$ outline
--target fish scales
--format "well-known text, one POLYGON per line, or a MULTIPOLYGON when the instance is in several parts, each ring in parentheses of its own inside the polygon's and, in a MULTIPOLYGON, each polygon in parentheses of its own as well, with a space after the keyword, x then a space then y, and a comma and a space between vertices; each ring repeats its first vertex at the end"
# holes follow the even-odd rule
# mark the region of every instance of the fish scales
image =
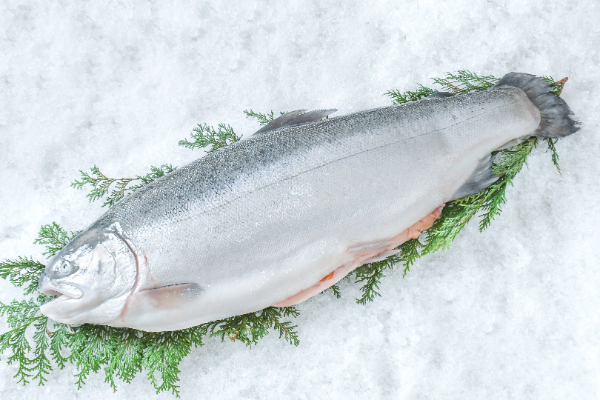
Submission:
MULTIPOLYGON (((265 255, 276 259, 314 239, 298 229, 288 229, 300 221, 311 231, 344 222, 348 211, 338 212, 336 199, 330 203, 320 198, 332 191, 334 196, 360 194, 356 187, 367 179, 378 177, 387 168, 389 181, 376 197, 372 191, 368 203, 379 197, 382 212, 389 213, 388 203, 403 203, 406 195, 395 191, 387 185, 404 186, 402 180, 412 184, 423 181, 417 174, 404 172, 401 165, 411 161, 406 142, 412 140, 424 140, 435 146, 434 142, 443 138, 448 127, 461 125, 450 117, 447 122, 424 114, 418 104, 403 106, 375 110, 332 119, 311 126, 290 128, 263 135, 220 150, 176 171, 163 181, 149 185, 127 199, 129 206, 116 208, 107 214, 106 224, 118 221, 130 238, 144 248, 151 262, 150 267, 154 273, 154 263, 170 267, 157 284, 166 285, 181 282, 190 271, 199 268, 207 286, 215 280, 227 278, 218 266, 231 263, 225 272, 235 277, 247 272, 248 251, 239 252, 234 249, 249 239, 260 254, 259 263, 265 255), (321 178, 324 170, 334 174, 343 174, 336 164, 344 163, 352 175, 343 181, 334 175, 331 180, 321 178), (164 225, 173 234, 180 246, 162 238, 164 225), (389 128, 408 117, 411 121, 407 127, 389 128), (272 231, 272 223, 281 226, 285 226, 282 232, 272 231), (437 138, 415 138, 438 131, 437 138), (207 227, 209 235, 195 227, 198 223, 207 227), (291 249, 275 245, 282 240, 290 244, 291 249), (199 264, 195 266, 184 256, 190 254, 199 264), (370 161, 366 164, 367 157, 384 161, 390 165, 370 161), (404 173, 407 177, 396 179, 397 172, 404 173), (175 256, 162 262, 159 257, 175 256), (308 196, 318 201, 312 204, 308 196), (356 157, 369 151, 368 156, 356 157), (386 158, 377 156, 388 153, 386 158)), ((475 99, 457 97, 452 104, 445 104, 445 108, 465 106, 465 101, 475 99)), ((454 161, 440 158, 439 171, 454 161)), ((396 229, 414 221, 403 222, 402 218, 394 223, 396 229)), ((433 209, 442 202, 441 198, 428 208, 433 209)), ((356 205, 355 211, 371 211, 356 205)), ((477 110, 470 110, 467 115, 474 114, 477 110)), ((426 178, 431 171, 423 171, 426 178)), ((367 200, 361 196, 358 201, 367 200)))
MULTIPOLYGON (((98 243, 104 243, 108 234, 114 248, 95 257, 112 268, 98 268, 91 274, 96 281, 113 268, 119 278, 102 278, 116 287, 109 300, 95 300, 86 307, 72 306, 79 298, 65 296, 46 308, 47 315, 67 323, 91 322, 154 331, 182 329, 205 322, 259 310, 281 302, 314 285, 339 267, 362 262, 351 249, 386 242, 415 224, 458 193, 489 158, 491 152, 514 139, 533 134, 540 125, 541 113, 524 90, 516 87, 499 87, 484 92, 440 98, 375 109, 296 126, 283 127, 258 134, 209 154, 142 188, 120 201, 78 237, 52 261, 42 282, 48 286, 47 291, 59 293, 69 285, 66 278, 82 269, 80 258, 90 257, 98 243), (52 265, 76 270, 62 279, 52 265), (120 254, 121 265, 116 261, 105 254, 120 254), (63 312, 70 307, 77 311, 63 312)), ((70 282, 83 294, 97 283, 70 282)))

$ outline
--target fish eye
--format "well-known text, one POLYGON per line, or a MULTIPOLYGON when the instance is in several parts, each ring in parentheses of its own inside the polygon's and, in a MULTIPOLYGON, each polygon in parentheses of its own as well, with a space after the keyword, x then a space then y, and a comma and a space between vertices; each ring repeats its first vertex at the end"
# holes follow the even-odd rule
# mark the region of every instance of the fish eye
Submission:
POLYGON ((67 275, 71 272, 72 268, 70 264, 65 261, 62 261, 61 263, 57 265, 56 270, 57 273, 61 275, 67 275))

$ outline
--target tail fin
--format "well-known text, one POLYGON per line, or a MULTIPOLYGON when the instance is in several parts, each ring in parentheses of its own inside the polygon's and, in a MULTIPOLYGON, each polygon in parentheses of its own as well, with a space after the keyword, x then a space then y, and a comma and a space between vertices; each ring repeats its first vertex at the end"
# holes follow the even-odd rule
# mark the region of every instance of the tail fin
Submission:
POLYGON ((539 109, 541 116, 541 123, 533 135, 551 138, 557 138, 567 136, 572 134, 579 130, 580 123, 574 120, 570 117, 573 113, 564 100, 551 92, 552 88, 550 84, 542 79, 530 74, 512 72, 505 75, 493 88, 512 87, 517 87, 525 91, 530 101, 539 109))

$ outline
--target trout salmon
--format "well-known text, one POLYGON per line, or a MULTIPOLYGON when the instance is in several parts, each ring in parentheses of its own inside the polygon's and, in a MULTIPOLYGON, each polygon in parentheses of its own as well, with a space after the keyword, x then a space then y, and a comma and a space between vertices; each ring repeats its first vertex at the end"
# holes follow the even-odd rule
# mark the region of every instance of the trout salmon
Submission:
POLYGON ((59 297, 42 306, 42 313, 56 321, 68 324, 92 323, 151 331, 177 330, 274 306, 291 306, 319 293, 362 264, 382 259, 394 253, 396 247, 432 225, 446 202, 481 191, 498 178, 491 172, 491 152, 517 140, 531 136, 562 137, 579 130, 565 101, 551 93, 549 84, 529 74, 509 73, 488 91, 450 96, 440 94, 419 101, 324 119, 335 110, 297 111, 281 116, 247 139, 215 151, 151 183, 124 198, 71 241, 51 260, 40 279, 41 292, 59 297))

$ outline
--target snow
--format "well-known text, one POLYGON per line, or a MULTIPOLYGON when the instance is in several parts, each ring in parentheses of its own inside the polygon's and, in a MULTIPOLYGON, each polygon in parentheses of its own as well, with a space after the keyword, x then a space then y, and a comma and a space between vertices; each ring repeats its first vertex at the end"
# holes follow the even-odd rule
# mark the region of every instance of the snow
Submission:
MULTIPOLYGON (((499 76, 512 70, 569 79, 562 96, 582 123, 582 131, 557 143, 563 175, 557 174, 543 145, 538 147, 508 193, 508 203, 489 229, 480 234, 473 223, 460 234, 451 249, 420 260, 404 280, 400 269, 389 272, 381 287, 382 297, 364 307, 355 303, 358 287, 345 281, 341 301, 326 293, 300 305, 299 329, 301 344, 294 348, 273 334, 252 348, 212 339, 180 364, 182 398, 257 399, 354 398, 435 399, 555 399, 600 397, 600 269, 600 216, 594 203, 600 193, 599 88, 600 9, 595 1, 574 2, 521 0, 494 1, 278 2, 114 1, 45 2, 6 0, 0 6, 0 260, 26 254, 43 261, 42 247, 31 244, 41 225, 55 221, 69 230, 80 230, 104 212, 99 202, 89 204, 83 192, 70 188, 70 183, 95 164, 109 176, 130 176, 146 173, 150 165, 184 165, 202 154, 176 145, 198 123, 228 123, 247 137, 259 127, 241 111, 338 108, 338 115, 390 104, 382 94, 390 89, 412 90, 447 72, 462 69, 499 76)), ((141 373, 131 385, 121 384, 114 395, 102 373, 90 376, 86 387, 77 391, 72 367, 53 372, 45 386, 15 384, 16 365, 6 365, 6 354, 0 361, 0 398, 154 398, 154 390, 141 373)), ((0 301, 8 302, 22 293, 3 280, 0 284, 0 301)), ((0 318, 0 332, 7 328, 4 318, 0 318)), ((173 398, 163 393, 155 398, 173 398)))

